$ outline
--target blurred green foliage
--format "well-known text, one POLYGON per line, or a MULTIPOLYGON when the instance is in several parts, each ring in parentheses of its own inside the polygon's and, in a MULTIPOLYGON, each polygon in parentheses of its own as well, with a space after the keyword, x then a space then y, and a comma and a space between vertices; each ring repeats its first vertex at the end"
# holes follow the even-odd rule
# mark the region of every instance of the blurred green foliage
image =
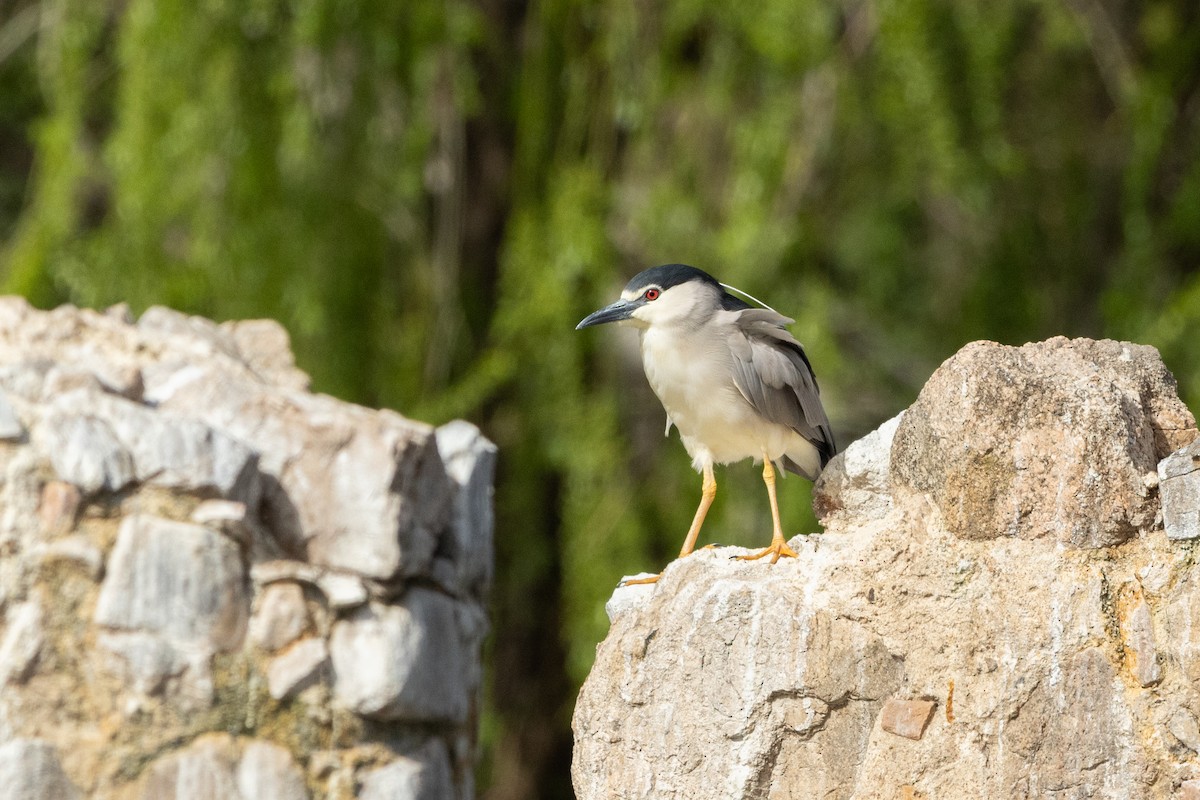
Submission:
MULTIPOLYGON (((299 359, 321 390, 435 422, 466 415, 500 444, 498 567, 482 783, 491 798, 568 797, 569 716, 575 690, 607 625, 601 604, 622 574, 658 568, 676 552, 700 487, 677 441, 662 439, 663 416, 642 380, 628 331, 573 332, 573 325, 643 267, 672 260, 700 265, 796 318, 843 442, 906 407, 935 365, 972 338, 1016 343, 1057 334, 1124 337, 1159 345, 1193 406, 1200 394, 1200 8, 1193 0, 768 0, 747 6, 718 2, 431 0, 368 3, 335 0, 11 0, 0 5, 0 256, 6 288, 45 304, 163 303, 218 318, 273 316, 290 327, 299 359)), ((727 467, 705 539, 762 544, 770 525, 756 469, 727 467)), ((813 530, 806 483, 795 479, 781 485, 785 520, 793 530, 813 530)))

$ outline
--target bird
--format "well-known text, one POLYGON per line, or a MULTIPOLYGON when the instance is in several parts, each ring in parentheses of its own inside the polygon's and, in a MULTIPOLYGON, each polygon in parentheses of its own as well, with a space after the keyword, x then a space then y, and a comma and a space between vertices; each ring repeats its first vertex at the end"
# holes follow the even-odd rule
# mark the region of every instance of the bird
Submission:
MULTIPOLYGON (((695 469, 702 474, 702 496, 678 557, 690 555, 716 493, 714 465, 736 463, 749 458, 762 462, 773 525, 772 544, 741 559, 754 560, 770 556, 770 563, 797 555, 784 538, 779 514, 774 464, 814 481, 836 452, 835 440, 812 367, 803 347, 785 327, 795 321, 768 307, 754 307, 728 290, 756 300, 695 267, 682 264, 666 264, 646 269, 631 278, 617 300, 580 320, 576 330, 612 322, 638 329, 641 358, 647 381, 667 412, 666 436, 674 425, 695 469)), ((625 581, 625 584, 656 582, 659 576, 625 581)))

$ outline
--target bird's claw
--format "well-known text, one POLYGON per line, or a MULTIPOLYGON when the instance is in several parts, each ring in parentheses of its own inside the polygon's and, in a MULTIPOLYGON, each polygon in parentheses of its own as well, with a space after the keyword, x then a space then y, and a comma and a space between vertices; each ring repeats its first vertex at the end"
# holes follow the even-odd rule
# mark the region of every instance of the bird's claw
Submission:
POLYGON ((749 561, 761 559, 769 555, 771 556, 770 564, 776 564, 781 557, 797 558, 798 554, 790 547, 782 537, 777 537, 769 546, 758 552, 746 555, 736 556, 735 559, 749 561))
POLYGON ((652 576, 641 578, 637 578, 622 580, 618 585, 618 587, 623 587, 633 585, 640 585, 653 584, 658 582, 661 576, 661 573, 652 576))

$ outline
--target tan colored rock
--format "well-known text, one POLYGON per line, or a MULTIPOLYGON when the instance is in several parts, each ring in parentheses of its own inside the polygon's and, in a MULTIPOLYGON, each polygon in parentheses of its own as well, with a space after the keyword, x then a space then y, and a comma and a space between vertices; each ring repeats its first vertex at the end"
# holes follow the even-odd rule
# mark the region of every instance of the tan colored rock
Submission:
POLYGON ((772 566, 731 560, 738 547, 701 551, 668 565, 657 585, 621 589, 610 629, 575 706, 572 778, 578 800, 629 798, 763 797, 772 800, 873 800, 881 797, 1174 799, 1183 781, 1194 779, 1200 703, 1200 587, 1191 550, 1156 526, 1158 495, 1144 477, 1166 456, 1195 437, 1194 421, 1174 393, 1174 382, 1151 349, 1121 343, 1054 340, 1017 349, 984 343, 969 346, 941 367, 890 436, 882 429, 831 463, 817 490, 828 532, 791 540, 799 556, 772 566))
POLYGON ((883 730, 896 735, 915 740, 919 740, 931 718, 936 704, 928 700, 906 700, 891 698, 884 703, 880 716, 880 725, 883 730))
POLYGON ((1200 779, 1189 780, 1183 781, 1180 787, 1180 792, 1178 796, 1179 800, 1200 800, 1200 779))
POLYGON ((81 500, 80 491, 73 485, 63 481, 50 481, 43 488, 39 512, 43 530, 49 533, 60 533, 71 529, 75 523, 81 500))
POLYGON ((948 529, 961 538, 1053 538, 1079 548, 1117 545, 1153 523, 1158 503, 1142 480, 1167 454, 1197 438, 1195 420, 1176 395, 1176 383, 1153 348, 1121 342, 1056 339, 1016 348, 981 341, 967 346, 937 369, 899 426, 891 453, 891 472, 898 488, 930 498, 948 529))
POLYGON ((1131 582, 1122 586, 1118 593, 1117 610, 1126 667, 1139 686, 1146 687, 1159 682, 1162 678, 1162 670, 1158 662, 1152 614, 1139 583, 1131 582))
POLYGON ((47 742, 24 739, 18 739, 0 744, 0 800, 77 800, 81 795, 62 770, 55 748, 47 742))
POLYGON ((329 665, 329 653, 325 641, 320 638, 309 638, 296 643, 286 651, 274 657, 267 668, 268 690, 273 698, 280 700, 299 692, 318 681, 329 665))
POLYGON ((272 651, 285 647, 303 634, 310 624, 310 620, 302 588, 294 582, 279 582, 266 585, 256 598, 255 606, 249 625, 249 633, 252 639, 259 647, 272 651))

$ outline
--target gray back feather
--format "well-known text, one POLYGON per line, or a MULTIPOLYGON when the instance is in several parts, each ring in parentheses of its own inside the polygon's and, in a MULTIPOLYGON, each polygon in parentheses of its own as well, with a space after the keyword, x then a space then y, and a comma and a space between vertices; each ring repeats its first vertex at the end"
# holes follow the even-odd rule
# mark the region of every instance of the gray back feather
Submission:
MULTIPOLYGON (((819 450, 822 468, 836 451, 832 429, 820 399, 819 390, 814 373, 801 345, 784 326, 794 321, 771 310, 750 308, 737 312, 736 325, 742 336, 732 336, 732 347, 735 385, 746 400, 768 420, 789 427, 810 442, 819 450)), ((802 472, 790 459, 784 459, 784 466, 793 472, 802 472)))

